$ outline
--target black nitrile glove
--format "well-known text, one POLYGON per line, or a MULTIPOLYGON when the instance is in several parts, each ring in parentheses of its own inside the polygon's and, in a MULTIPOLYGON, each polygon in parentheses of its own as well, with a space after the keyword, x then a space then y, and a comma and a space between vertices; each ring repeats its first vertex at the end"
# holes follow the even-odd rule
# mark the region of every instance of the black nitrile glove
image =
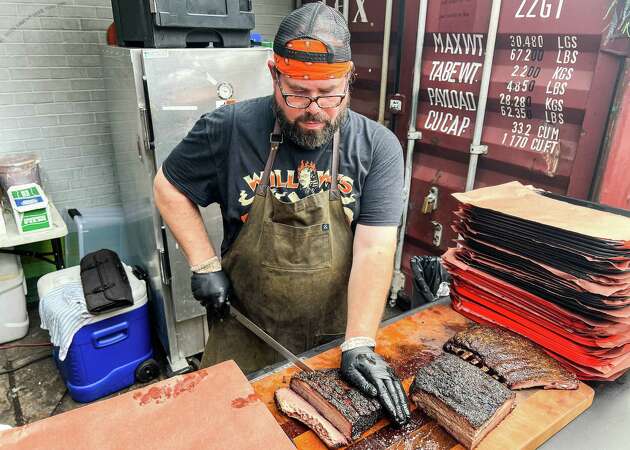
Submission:
POLYGON ((206 308, 207 312, 208 321, 215 318, 221 319, 226 318, 229 311, 229 297, 231 290, 231 284, 227 276, 223 270, 215 272, 203 273, 193 272, 191 279, 191 288, 193 297, 201 303, 206 308))
POLYGON ((398 378, 387 362, 370 347, 360 347, 342 352, 341 374, 344 379, 363 393, 368 396, 374 397, 378 396, 379 401, 385 409, 389 417, 399 426, 406 424, 410 418, 410 412, 407 397, 398 378))

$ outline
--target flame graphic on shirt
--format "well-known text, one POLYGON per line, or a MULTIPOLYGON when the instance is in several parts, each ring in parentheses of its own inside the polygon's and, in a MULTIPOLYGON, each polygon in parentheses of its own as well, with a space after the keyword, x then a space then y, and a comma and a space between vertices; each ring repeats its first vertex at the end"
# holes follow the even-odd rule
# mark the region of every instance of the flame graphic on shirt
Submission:
MULTIPOLYGON (((294 203, 305 197, 318 193, 321 189, 328 190, 330 186, 331 178, 329 170, 319 172, 315 162, 302 160, 296 170, 273 170, 270 174, 269 185, 274 195, 281 201, 289 203, 294 203)), ((242 178, 248 188, 240 190, 238 202, 245 210, 241 215, 241 220, 246 223, 247 217, 247 211, 253 202, 257 186, 261 183, 263 172, 255 172, 242 178)), ((348 205, 356 203, 356 196, 352 194, 354 182, 352 178, 342 174, 338 174, 338 187, 341 194, 341 198, 349 224, 354 220, 354 212, 348 205)))

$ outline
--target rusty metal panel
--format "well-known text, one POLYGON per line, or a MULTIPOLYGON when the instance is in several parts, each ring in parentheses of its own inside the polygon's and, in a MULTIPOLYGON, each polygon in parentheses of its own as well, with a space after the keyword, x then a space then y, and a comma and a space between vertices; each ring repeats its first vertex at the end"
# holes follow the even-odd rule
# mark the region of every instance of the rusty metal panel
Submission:
MULTIPOLYGON (((591 0, 586 8, 581 0, 503 0, 502 5, 483 132, 481 141, 490 151, 479 159, 475 188, 515 180, 579 198, 588 198, 622 58, 602 50, 602 36, 608 0, 591 0)), ((408 270, 409 256, 416 254, 440 253, 453 244, 456 235, 450 228, 455 202, 451 194, 465 189, 470 149, 475 121, 490 12, 492 0, 429 0, 417 125, 423 139, 416 145, 404 263, 408 270), (437 209, 426 208, 426 197, 433 186, 439 189, 437 209), (443 227, 442 238, 439 246, 433 245, 434 231, 439 224, 443 227)), ((405 4, 405 35, 403 39, 403 63, 400 70, 400 92, 410 94, 416 35, 409 30, 417 19, 419 0, 410 0, 405 4)), ((401 141, 407 138, 408 116, 398 122, 396 131, 401 141)))
MULTIPOLYGON (((559 193, 586 199, 590 195, 617 78, 623 62, 622 54, 601 43, 609 0, 590 0, 586 6, 583 0, 503 0, 500 17, 484 126, 481 142, 489 147, 489 153, 479 158, 475 187, 517 180, 559 193)), ((492 0, 429 0, 416 127, 422 132, 422 139, 416 144, 409 207, 409 216, 403 264, 409 274, 409 256, 429 253, 440 254, 451 244, 456 235, 450 228, 455 202, 451 194, 465 189, 472 138, 475 122, 492 0), (437 208, 427 207, 426 198, 433 186, 438 189, 437 208), (434 245, 438 226, 443 230, 439 245, 434 245)), ((373 119, 377 118, 385 2, 373 0, 349 0, 348 20, 352 38, 353 57, 357 70, 351 107, 373 119)), ((402 113, 387 120, 405 148, 408 129, 418 15, 421 0, 407 0, 394 3, 388 86, 388 95, 400 92, 405 100, 402 113)), ((327 0, 328 5, 341 7, 343 0, 327 0)))
POLYGON ((628 143, 630 139, 630 58, 626 62, 626 67, 615 103, 613 107, 614 119, 611 124, 608 133, 609 137, 607 149, 607 157, 605 162, 597 199, 604 204, 615 207, 630 210, 630 178, 628 174, 630 167, 630 153, 628 143))
POLYGON ((378 104, 381 76, 382 59, 384 32, 385 1, 380 0, 367 0, 363 1, 351 0, 349 4, 348 24, 352 35, 351 44, 353 61, 355 65, 356 79, 352 87, 351 104, 352 109, 375 120, 378 116, 378 104))
MULTIPOLYGON (((385 24, 385 14, 386 2, 382 0, 348 0, 348 24, 351 34, 351 41, 352 57, 355 67, 356 78, 352 86, 351 101, 351 109, 377 121, 379 110, 379 94, 381 82, 382 59, 385 24)), ((389 53, 390 57, 388 68, 388 92, 395 92, 398 70, 398 61, 397 57, 399 50, 398 40, 399 18, 399 1, 394 1, 389 53)), ((343 0, 325 0, 321 2, 336 8, 343 14, 343 0)), ((302 3, 311 3, 314 1, 304 1, 302 3)))

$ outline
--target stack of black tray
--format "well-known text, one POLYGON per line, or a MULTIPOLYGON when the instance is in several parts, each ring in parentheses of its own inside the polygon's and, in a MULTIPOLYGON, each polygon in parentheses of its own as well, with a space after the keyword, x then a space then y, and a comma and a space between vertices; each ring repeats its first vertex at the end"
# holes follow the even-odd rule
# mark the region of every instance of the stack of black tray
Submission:
POLYGON ((452 295, 455 309, 476 321, 503 326, 521 334, 542 345, 548 352, 574 371, 583 379, 611 380, 620 377, 630 366, 630 214, 625 211, 604 208, 599 205, 541 192, 515 182, 454 195, 461 203, 453 226, 460 236, 457 248, 450 249, 443 259, 453 278, 452 295))

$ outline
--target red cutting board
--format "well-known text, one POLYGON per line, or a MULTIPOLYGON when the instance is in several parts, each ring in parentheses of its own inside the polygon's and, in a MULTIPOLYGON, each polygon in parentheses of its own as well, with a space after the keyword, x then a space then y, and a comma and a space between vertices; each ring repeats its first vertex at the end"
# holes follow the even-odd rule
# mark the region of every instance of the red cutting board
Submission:
MULTIPOLYGON (((478 449, 514 450, 536 448, 590 406, 594 396, 594 390, 581 382, 578 390, 570 391, 531 389, 517 392, 516 407, 480 444, 478 449)), ((436 305, 379 329, 377 339, 377 351, 387 359, 400 377, 404 379, 403 385, 408 389, 416 370, 439 354, 444 343, 455 333, 473 324, 446 305, 436 305)), ((411 424, 402 431, 394 430, 384 418, 368 431, 349 449, 355 450, 402 449, 460 450, 464 449, 443 428, 414 408, 411 424)), ((306 450, 326 450, 325 446, 314 433, 295 421, 286 417, 276 409, 273 396, 276 389, 287 386, 291 377, 298 369, 290 367, 253 382, 254 389, 298 448, 306 450)), ((340 352, 337 347, 311 358, 307 362, 310 367, 318 369, 340 367, 340 352)))
POLYGON ((227 361, 209 368, 188 374, 177 376, 161 382, 21 427, 0 432, 0 446, 3 450, 24 449, 69 450, 74 449, 115 450, 198 449, 228 450, 295 449, 292 444, 263 403, 262 403, 241 371, 233 361, 227 361))

